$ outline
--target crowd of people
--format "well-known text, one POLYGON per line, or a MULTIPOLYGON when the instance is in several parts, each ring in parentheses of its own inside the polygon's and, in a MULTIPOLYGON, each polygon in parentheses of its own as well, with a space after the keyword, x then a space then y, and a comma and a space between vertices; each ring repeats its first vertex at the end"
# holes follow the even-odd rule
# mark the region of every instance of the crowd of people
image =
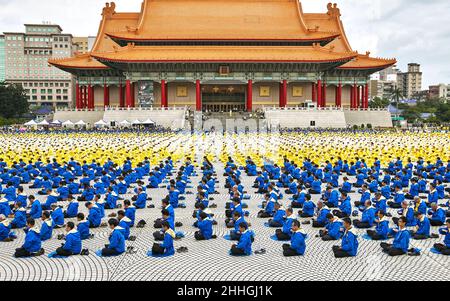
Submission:
POLYGON ((308 224, 318 230, 315 239, 337 242, 331 250, 336 258, 357 256, 360 239, 379 241, 380 251, 392 256, 406 255, 419 256, 421 251, 413 247, 412 240, 434 240, 433 251, 443 255, 450 255, 449 217, 450 169, 450 136, 447 132, 405 134, 377 132, 320 132, 293 131, 277 134, 206 135, 162 132, 156 133, 117 132, 111 133, 28 133, 3 135, 0 156, 0 241, 6 243, 16 240, 19 229, 25 230, 24 244, 11 255, 19 258, 44 255, 47 251, 54 256, 90 255, 90 250, 82 246, 84 240, 93 238, 92 228, 110 227, 109 242, 96 254, 104 257, 120 255, 130 251, 125 242, 137 240, 130 233, 131 228, 154 227, 154 245, 149 247, 151 256, 171 256, 177 252, 187 252, 187 247, 175 248, 174 241, 186 239, 205 240, 217 239, 213 227, 218 224, 213 211, 225 211, 228 239, 234 241, 229 250, 231 256, 248 256, 254 253, 263 255, 266 250, 252 247, 257 235, 248 220, 248 203, 256 201, 254 195, 260 195, 262 199, 258 216, 269 227, 274 228, 274 239, 285 242, 279 252, 285 256, 307 256, 308 236, 303 226, 308 224), (194 205, 192 226, 197 229, 192 239, 175 230, 182 226, 175 214, 188 206, 194 205), (161 217, 153 221, 135 219, 138 210, 160 210, 161 217), (212 203, 213 196, 224 189, 228 192, 229 200, 223 209, 212 203), (51 239, 65 240, 64 244, 55 250, 44 250, 41 243, 51 239), (156 189, 166 189, 165 198, 156 201, 151 192, 156 189), (195 193, 195 205, 186 203, 186 195, 195 193), (64 227, 65 235, 53 236, 53 230, 64 227), (356 229, 364 229, 365 235, 360 237, 356 229), (224 173, 218 175, 217 166, 223 167, 224 173), (88 213, 82 213, 81 206, 85 207, 88 213), (252 185, 245 185, 250 177, 252 185))

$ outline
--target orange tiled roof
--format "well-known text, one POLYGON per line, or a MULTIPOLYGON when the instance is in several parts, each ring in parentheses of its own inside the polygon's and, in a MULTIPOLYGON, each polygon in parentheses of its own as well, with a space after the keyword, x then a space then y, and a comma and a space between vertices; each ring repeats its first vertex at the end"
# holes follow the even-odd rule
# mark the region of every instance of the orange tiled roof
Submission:
POLYGON ((338 32, 326 31, 308 30, 304 21, 301 5, 298 0, 167 0, 144 0, 139 24, 135 27, 129 27, 117 32, 106 31, 107 35, 119 39, 131 41, 150 40, 324 40, 336 38, 338 32))
MULTIPOLYGON (((327 13, 304 13, 304 19, 308 27, 313 28, 318 28, 319 30, 336 31, 340 33, 339 37, 335 39, 326 46, 332 48, 337 52, 342 52, 353 51, 345 32, 344 26, 341 20, 340 10, 335 6, 328 4, 328 9, 327 13)), ((370 52, 365 55, 359 54, 356 59, 349 62, 337 68, 340 69, 379 69, 381 70, 397 63, 396 59, 373 58, 369 56, 370 52)))
MULTIPOLYGON (((112 51, 117 44, 112 39, 105 35, 105 31, 115 32, 121 29, 125 26, 135 26, 139 19, 140 13, 115 13, 105 14, 104 11, 104 16, 100 24, 95 44, 93 46, 92 52, 103 52, 112 51)), ((51 59, 47 62, 57 67, 79 69, 106 69, 110 68, 92 58, 89 53, 82 55, 75 55, 74 57, 57 59, 51 59)))
POLYGON ((92 53, 92 56, 100 60, 120 62, 179 62, 192 61, 211 62, 215 61, 220 62, 255 62, 259 61, 264 62, 327 62, 348 61, 356 57, 357 54, 353 52, 339 53, 331 51, 317 45, 307 47, 297 46, 298 47, 284 46, 269 46, 265 47, 253 46, 136 46, 129 44, 128 46, 120 48, 113 52, 106 52, 92 53))

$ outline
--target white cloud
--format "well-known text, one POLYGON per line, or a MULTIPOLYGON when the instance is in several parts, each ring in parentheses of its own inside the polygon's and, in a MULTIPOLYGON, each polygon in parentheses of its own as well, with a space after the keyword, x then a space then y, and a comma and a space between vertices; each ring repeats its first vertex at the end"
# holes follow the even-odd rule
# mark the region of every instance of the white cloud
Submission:
MULTIPOLYGON (((398 66, 404 71, 408 62, 416 62, 421 64, 424 74, 424 89, 430 84, 441 82, 450 83, 450 65, 448 60, 450 56, 450 29, 447 22, 450 17, 450 1, 444 0, 335 0, 340 8, 345 27, 352 47, 362 53, 369 50, 372 55, 389 58, 396 57, 399 61, 398 66)), ((23 31, 23 23, 40 23, 45 20, 61 26, 65 32, 78 36, 96 35, 101 12, 106 0, 0 0, 0 32, 23 31)), ((328 0, 302 0, 304 12, 325 12, 328 0)), ((142 0, 116 0, 117 11, 139 11, 142 0)))

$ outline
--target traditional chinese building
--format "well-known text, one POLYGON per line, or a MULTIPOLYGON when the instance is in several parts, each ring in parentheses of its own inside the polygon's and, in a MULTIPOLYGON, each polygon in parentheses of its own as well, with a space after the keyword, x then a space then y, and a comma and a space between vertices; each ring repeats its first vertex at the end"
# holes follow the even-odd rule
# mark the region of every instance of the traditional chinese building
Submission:
POLYGON ((76 107, 80 109, 109 106, 130 107, 140 106, 169 107, 186 106, 196 110, 228 111, 233 108, 250 111, 265 106, 287 107, 314 104, 320 107, 334 106, 355 109, 368 107, 368 86, 369 76, 396 63, 395 59, 370 58, 370 53, 360 54, 352 50, 345 33, 340 11, 336 4, 329 4, 325 13, 304 13, 299 0, 144 0, 139 13, 118 13, 114 3, 108 3, 103 11, 96 42, 91 52, 64 59, 52 59, 49 63, 76 76, 77 82, 76 107))

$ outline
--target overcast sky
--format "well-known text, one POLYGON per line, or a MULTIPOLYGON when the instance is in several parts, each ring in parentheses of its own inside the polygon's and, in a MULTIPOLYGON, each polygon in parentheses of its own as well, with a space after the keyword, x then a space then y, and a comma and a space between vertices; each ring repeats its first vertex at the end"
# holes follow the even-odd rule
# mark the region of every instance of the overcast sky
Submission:
MULTIPOLYGON (((341 9, 342 16, 348 37, 353 48, 361 53, 369 50, 373 56, 378 56, 387 58, 396 57, 399 62, 398 67, 404 71, 409 62, 421 63, 424 76, 423 90, 427 88, 429 84, 444 82, 450 84, 450 1, 446 0, 337 0, 338 5, 341 9)), ((100 18, 101 10, 106 1, 100 0, 0 0, 0 32, 23 31, 23 23, 40 23, 44 21, 49 21, 62 27, 66 33, 70 33, 76 36, 96 35, 100 18)), ((305 12, 325 12, 328 0, 301 0, 305 12)), ((116 11, 139 11, 142 0, 116 0, 116 11)))

